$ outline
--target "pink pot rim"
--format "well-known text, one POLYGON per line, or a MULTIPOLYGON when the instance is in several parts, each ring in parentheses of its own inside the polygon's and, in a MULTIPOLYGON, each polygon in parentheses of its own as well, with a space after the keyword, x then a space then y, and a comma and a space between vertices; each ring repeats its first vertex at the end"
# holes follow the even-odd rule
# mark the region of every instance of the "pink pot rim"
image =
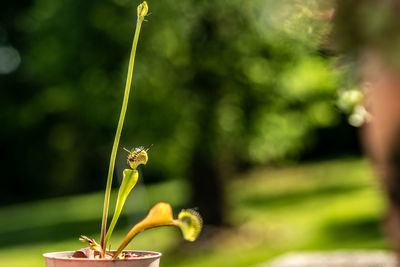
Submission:
POLYGON ((77 258, 73 258, 71 257, 75 251, 66 251, 54 252, 44 253, 43 255, 45 258, 69 261, 73 260, 74 261, 99 261, 103 262, 122 261, 131 261, 147 259, 151 259, 160 258, 163 254, 159 252, 148 251, 132 250, 128 250, 123 252, 129 252, 147 254, 147 256, 143 257, 141 256, 132 258, 124 259, 99 259, 77 258), (148 254, 153 254, 149 257, 148 254))

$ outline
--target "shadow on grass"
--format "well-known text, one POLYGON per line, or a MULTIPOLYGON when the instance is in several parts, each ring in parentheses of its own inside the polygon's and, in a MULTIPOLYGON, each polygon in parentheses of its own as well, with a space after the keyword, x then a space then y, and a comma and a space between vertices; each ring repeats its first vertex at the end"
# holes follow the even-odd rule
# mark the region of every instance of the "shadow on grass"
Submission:
POLYGON ((323 226, 321 230, 321 237, 325 243, 332 243, 345 245, 346 244, 350 244, 356 242, 374 241, 382 239, 383 235, 382 230, 381 218, 378 216, 372 216, 368 217, 361 217, 344 220, 334 221, 330 221, 323 226))
POLYGON ((365 186, 357 185, 333 185, 331 186, 314 188, 300 191, 290 192, 281 192, 274 194, 257 195, 253 195, 243 198, 241 201, 244 205, 254 207, 265 207, 282 206, 298 204, 304 202, 314 199, 348 193, 356 191, 363 188, 365 186))

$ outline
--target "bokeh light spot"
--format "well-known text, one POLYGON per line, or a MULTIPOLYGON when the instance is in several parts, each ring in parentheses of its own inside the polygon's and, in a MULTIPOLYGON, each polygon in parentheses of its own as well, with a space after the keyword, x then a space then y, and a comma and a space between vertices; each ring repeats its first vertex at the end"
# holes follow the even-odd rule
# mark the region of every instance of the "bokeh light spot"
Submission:
POLYGON ((12 47, 8 46, 2 46, 4 47, 0 47, 0 74, 8 74, 16 70, 20 64, 21 60, 20 56, 17 50, 12 47))

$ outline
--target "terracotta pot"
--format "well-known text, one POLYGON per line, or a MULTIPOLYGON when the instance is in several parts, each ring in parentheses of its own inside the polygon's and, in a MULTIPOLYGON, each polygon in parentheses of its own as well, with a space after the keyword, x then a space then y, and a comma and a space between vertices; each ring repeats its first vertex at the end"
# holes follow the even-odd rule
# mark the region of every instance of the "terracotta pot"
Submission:
POLYGON ((97 259, 77 258, 71 258, 74 252, 72 251, 67 251, 63 252, 55 252, 42 254, 45 258, 46 263, 46 267, 112 267, 158 267, 160 261, 161 253, 157 252, 145 251, 129 251, 139 255, 141 254, 146 256, 127 259, 121 260, 103 259, 101 260, 97 259))

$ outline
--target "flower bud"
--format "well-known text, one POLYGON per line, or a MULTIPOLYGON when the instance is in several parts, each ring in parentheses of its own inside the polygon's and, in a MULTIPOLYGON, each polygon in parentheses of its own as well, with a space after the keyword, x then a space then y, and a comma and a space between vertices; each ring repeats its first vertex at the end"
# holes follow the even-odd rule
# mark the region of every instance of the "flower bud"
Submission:
POLYGON ((142 19, 147 15, 148 11, 148 5, 146 1, 143 2, 143 3, 139 5, 137 9, 138 17, 138 18, 142 19))

